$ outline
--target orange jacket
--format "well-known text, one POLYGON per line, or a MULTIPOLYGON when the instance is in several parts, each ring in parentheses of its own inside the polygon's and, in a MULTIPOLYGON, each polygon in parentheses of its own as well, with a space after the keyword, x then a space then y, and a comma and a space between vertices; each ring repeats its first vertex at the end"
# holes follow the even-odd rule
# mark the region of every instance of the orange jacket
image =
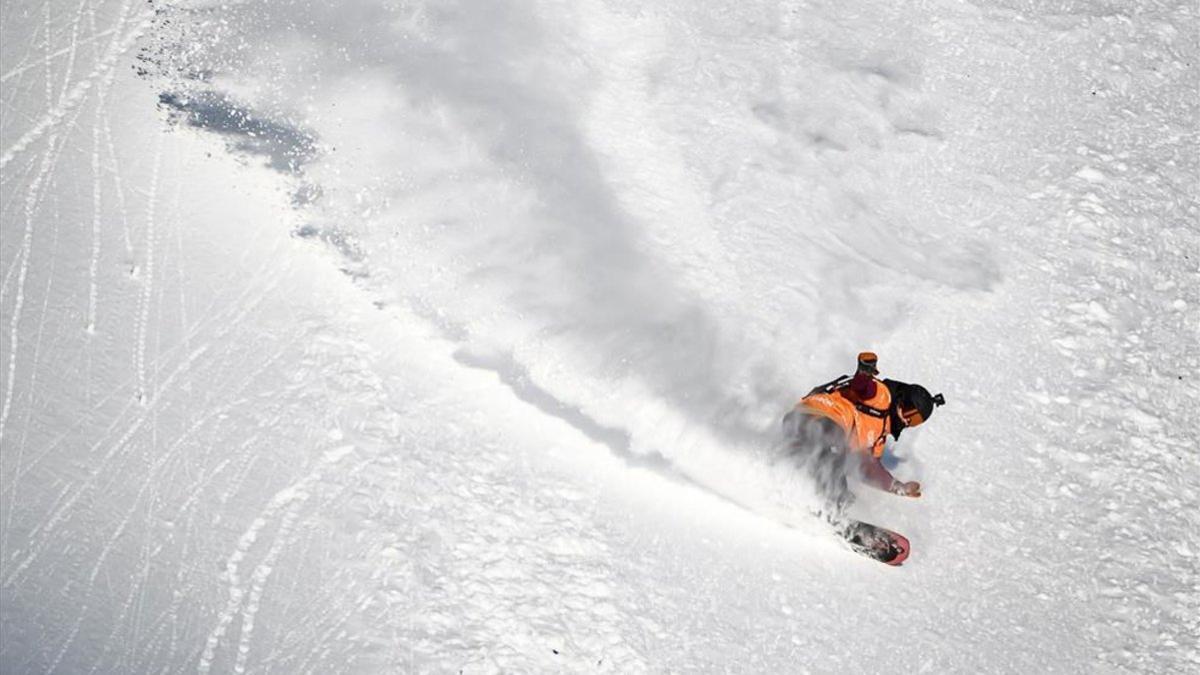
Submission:
POLYGON ((819 388, 802 399, 796 406, 802 413, 829 418, 845 431, 847 444, 852 451, 867 452, 877 458, 882 456, 891 424, 888 412, 891 405, 891 394, 883 382, 875 379, 874 396, 860 401, 842 379, 823 388, 819 388))

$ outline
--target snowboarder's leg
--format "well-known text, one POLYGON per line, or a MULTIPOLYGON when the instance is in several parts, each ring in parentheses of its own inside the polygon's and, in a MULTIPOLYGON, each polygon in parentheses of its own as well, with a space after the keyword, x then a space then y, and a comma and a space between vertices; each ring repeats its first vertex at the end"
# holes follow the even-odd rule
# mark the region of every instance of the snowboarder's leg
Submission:
POLYGON ((829 522, 835 524, 843 522, 845 512, 854 501, 854 497, 849 488, 847 477, 849 454, 837 444, 827 444, 821 451, 817 462, 813 469, 814 482, 824 500, 822 515, 829 522))
POLYGON ((783 425, 792 458, 808 473, 824 504, 819 514, 831 523, 840 521, 845 510, 853 501, 853 496, 849 489, 847 478, 849 456, 844 447, 844 433, 835 423, 827 419, 792 411, 784 418, 783 425))

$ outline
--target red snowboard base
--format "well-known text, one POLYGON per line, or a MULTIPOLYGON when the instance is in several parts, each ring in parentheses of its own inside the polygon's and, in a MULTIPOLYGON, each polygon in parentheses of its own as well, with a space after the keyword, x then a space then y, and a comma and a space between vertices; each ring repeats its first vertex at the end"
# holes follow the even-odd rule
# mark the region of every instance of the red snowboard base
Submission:
POLYGON ((839 530, 839 534, 846 540, 852 550, 872 559, 894 566, 900 565, 908 558, 910 551, 910 541, 899 533, 868 523, 857 521, 851 521, 839 530))

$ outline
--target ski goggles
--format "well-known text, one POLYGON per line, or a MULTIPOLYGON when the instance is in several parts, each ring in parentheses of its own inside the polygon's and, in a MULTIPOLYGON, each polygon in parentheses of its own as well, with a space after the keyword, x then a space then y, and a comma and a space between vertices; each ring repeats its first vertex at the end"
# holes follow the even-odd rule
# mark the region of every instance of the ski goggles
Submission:
POLYGON ((906 427, 916 427, 923 423, 925 419, 921 414, 919 410, 913 409, 903 409, 899 410, 900 417, 904 422, 906 427))
MULTIPOLYGON (((905 408, 901 407, 898 411, 899 415, 907 427, 913 427, 918 426, 928 419, 916 408, 905 408)), ((930 410, 930 414, 937 407, 945 404, 945 399, 943 395, 939 393, 931 399, 933 405, 930 410)))

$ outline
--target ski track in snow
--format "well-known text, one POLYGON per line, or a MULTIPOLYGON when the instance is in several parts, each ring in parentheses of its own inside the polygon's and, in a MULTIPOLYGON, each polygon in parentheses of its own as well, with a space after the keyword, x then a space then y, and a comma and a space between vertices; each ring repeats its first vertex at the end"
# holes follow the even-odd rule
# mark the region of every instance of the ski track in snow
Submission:
POLYGON ((1200 533, 1194 417, 1200 329, 1200 136, 1195 129, 1199 13, 1187 2, 1131 7, 1062 2, 1051 8, 1008 2, 921 7, 717 3, 636 7, 615 3, 237 3, 140 6, 131 0, 52 0, 4 6, 1 237, 0 670, 7 672, 846 672, 890 665, 920 672, 1188 672, 1200 667, 1200 533), (914 557, 892 570, 848 555, 802 517, 809 489, 769 448, 781 409, 865 345, 883 353, 887 375, 944 389, 951 404, 897 447, 897 475, 922 479, 928 495, 916 504, 863 493, 855 513, 911 535, 914 557))
POLYGON ((140 271, 139 278, 142 288, 139 304, 139 311, 136 326, 135 358, 138 388, 137 398, 144 403, 150 396, 147 386, 146 373, 147 332, 150 319, 151 305, 154 283, 154 257, 156 230, 158 187, 158 178, 161 160, 161 147, 162 139, 160 135, 156 145, 151 176, 145 228, 144 269, 140 271))
POLYGON ((244 672, 245 658, 253 628, 253 616, 261 599, 262 587, 278 555, 281 543, 289 537, 296 517, 296 510, 308 497, 314 483, 319 480, 327 466, 334 465, 354 451, 354 445, 346 445, 327 451, 311 472, 299 481, 276 493, 239 539, 236 549, 227 560, 224 575, 229 584, 229 600, 208 638, 197 670, 202 673, 209 672, 218 645, 238 610, 244 605, 241 634, 235 672, 244 672), (240 564, 256 541, 260 533, 281 509, 283 511, 275 538, 263 560, 251 574, 252 586, 248 595, 238 575, 240 564))
MULTIPOLYGON (((74 107, 83 101, 96 80, 101 79, 115 66, 122 55, 133 46, 142 33, 151 23, 152 13, 145 13, 134 19, 132 27, 124 33, 120 40, 114 40, 105 56, 99 60, 91 72, 79 79, 66 91, 60 101, 49 110, 27 131, 15 142, 0 154, 0 169, 4 168, 15 158, 26 150, 44 134, 58 125, 74 107)), ((47 101, 50 97, 49 86, 49 78, 47 78, 47 101)), ((75 53, 76 46, 72 45, 69 49, 71 54, 75 53)), ((51 3, 46 2, 44 6, 50 11, 51 3)), ((47 24, 46 31, 49 40, 50 28, 47 24)), ((51 59, 48 52, 46 62, 51 59)))

